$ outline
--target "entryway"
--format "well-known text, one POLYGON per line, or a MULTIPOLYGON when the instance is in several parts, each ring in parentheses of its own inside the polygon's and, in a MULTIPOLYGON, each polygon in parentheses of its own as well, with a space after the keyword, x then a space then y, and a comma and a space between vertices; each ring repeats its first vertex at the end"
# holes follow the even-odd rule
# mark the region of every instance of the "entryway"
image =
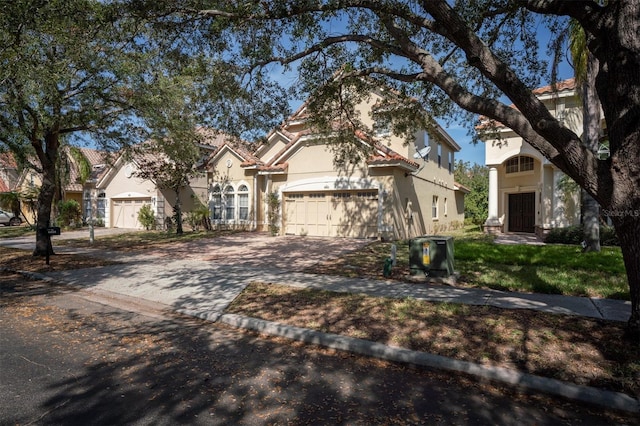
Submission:
POLYGON ((509 194, 508 199, 508 232, 516 232, 535 233, 535 192, 525 193, 509 194))

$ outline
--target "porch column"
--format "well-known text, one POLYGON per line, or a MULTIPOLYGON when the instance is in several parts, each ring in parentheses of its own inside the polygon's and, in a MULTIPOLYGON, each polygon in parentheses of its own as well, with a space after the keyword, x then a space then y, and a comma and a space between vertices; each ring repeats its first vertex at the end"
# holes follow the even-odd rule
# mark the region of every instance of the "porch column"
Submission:
POLYGON ((488 217, 484 225, 485 232, 490 233, 500 232, 502 224, 501 223, 498 216, 498 171, 496 167, 490 167, 489 172, 489 183, 488 206, 488 217))

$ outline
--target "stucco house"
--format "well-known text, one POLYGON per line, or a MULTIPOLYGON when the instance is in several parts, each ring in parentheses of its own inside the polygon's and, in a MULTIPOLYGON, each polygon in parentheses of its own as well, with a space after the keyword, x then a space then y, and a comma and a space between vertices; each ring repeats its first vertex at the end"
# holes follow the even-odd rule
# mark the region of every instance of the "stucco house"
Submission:
MULTIPOLYGON (((84 147, 76 148, 87 161, 90 168, 89 174, 85 181, 81 176, 80 167, 77 161, 71 153, 69 147, 63 147, 61 155, 65 160, 67 172, 63 178, 65 182, 62 195, 64 201, 73 200, 77 201, 83 208, 83 218, 89 217, 89 212, 86 210, 91 207, 88 203, 87 188, 90 188, 99 177, 108 170, 105 153, 101 151, 84 147)), ((24 168, 15 183, 12 189, 19 192, 28 193, 33 189, 39 190, 42 181, 41 174, 32 168, 24 168)), ((22 212, 28 222, 35 223, 34 212, 30 211, 22 205, 22 212)), ((104 207, 99 210, 104 212, 104 207)))
MULTIPOLYGON (((92 186, 85 188, 85 194, 93 200, 98 210, 99 217, 104 217, 104 223, 106 227, 141 229, 142 225, 138 222, 138 214, 143 205, 149 205, 155 215, 158 227, 163 227, 165 219, 173 216, 176 197, 173 189, 159 188, 153 180, 143 178, 139 176, 141 160, 140 155, 148 156, 153 154, 134 154, 132 155, 120 155, 100 178, 95 180, 92 186)), ((183 187, 180 191, 180 200, 183 212, 188 212, 194 209, 198 204, 206 205, 208 197, 206 172, 203 172, 192 178, 188 187, 183 187)), ((208 158, 229 137, 219 132, 207 131, 205 140, 198 146, 202 151, 202 161, 208 158)), ((146 158, 145 161, 165 161, 159 155, 154 158, 146 158)))
POLYGON ((16 185, 19 178, 19 174, 17 165, 13 155, 8 152, 0 152, 0 193, 13 191, 16 185))
MULTIPOLYGON (((265 141, 251 152, 230 143, 220 144, 207 163, 208 200, 212 222, 219 226, 240 225, 263 231, 269 230, 269 195, 277 197, 278 206, 273 210, 279 234, 296 235, 398 239, 436 233, 462 226, 464 218, 464 194, 469 191, 454 182, 454 154, 460 150, 459 145, 439 126, 417 132, 411 144, 380 126, 374 139, 359 133, 355 135, 368 153, 362 160, 337 167, 329 141, 309 130, 305 104, 282 125, 268 134, 265 141)), ((384 94, 372 92, 370 97, 359 105, 362 121, 372 128, 375 123, 370 112, 384 94)))
MULTIPOLYGON (((499 124, 492 131, 492 135, 486 132, 485 140, 485 162, 489 170, 489 194, 488 217, 484 226, 487 233, 512 232, 534 233, 541 238, 552 228, 576 225, 580 223, 581 215, 579 191, 567 192, 560 183, 565 177, 564 173, 551 163, 512 130, 499 124)), ((582 109, 574 78, 556 83, 555 87, 547 86, 535 89, 534 93, 546 106, 554 117, 558 118, 576 134, 581 135, 583 131, 582 109)), ((478 127, 480 132, 487 129, 488 123, 485 119, 478 127)))
MULTIPOLYGON (((261 144, 250 144, 211 130, 203 130, 201 175, 191 180, 190 186, 181 190, 181 203, 185 214, 201 203, 209 207, 211 221, 214 226, 266 231, 274 224, 281 235, 297 235, 397 239, 437 233, 462 226, 464 221, 464 195, 470 191, 454 181, 454 157, 461 147, 437 124, 417 132, 411 141, 391 133, 386 125, 377 123, 371 111, 383 99, 384 91, 372 94, 357 106, 364 124, 377 130, 374 137, 355 131, 356 140, 364 149, 341 166, 336 165, 334 153, 326 136, 313 133, 309 128, 306 103, 278 128, 270 132, 261 144), (274 211, 268 200, 274 197, 279 201, 274 211), (270 212, 274 213, 275 223, 269 220, 270 212)), ((144 205, 151 205, 160 226, 164 219, 172 215, 175 202, 173 191, 159 189, 153 181, 138 177, 139 164, 134 156, 123 155, 107 159, 103 153, 91 150, 84 153, 90 160, 93 170, 89 179, 78 183, 73 175, 65 197, 82 203, 84 220, 93 219, 105 227, 141 228, 137 214, 144 205)), ((37 185, 40 179, 31 172, 23 176, 23 185, 37 185)))

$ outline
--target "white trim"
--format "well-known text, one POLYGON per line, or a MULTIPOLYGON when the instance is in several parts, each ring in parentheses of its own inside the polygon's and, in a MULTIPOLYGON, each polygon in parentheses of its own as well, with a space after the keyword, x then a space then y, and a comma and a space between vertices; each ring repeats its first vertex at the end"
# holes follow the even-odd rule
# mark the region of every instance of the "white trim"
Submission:
POLYGON ((137 192, 125 192, 114 195, 111 196, 110 199, 121 199, 140 198, 149 198, 149 199, 153 196, 150 194, 145 194, 137 192))
POLYGON ((302 191, 306 192, 313 191, 342 190, 365 190, 363 189, 377 190, 380 188, 380 184, 376 179, 354 178, 348 178, 325 176, 326 177, 312 178, 299 180, 287 183, 279 187, 279 193, 285 192, 302 191))
POLYGON ((486 159, 485 164, 490 167, 503 164, 509 159, 516 156, 529 156, 542 163, 546 160, 539 152, 523 141, 521 145, 507 150, 503 152, 501 152, 499 156, 486 159))

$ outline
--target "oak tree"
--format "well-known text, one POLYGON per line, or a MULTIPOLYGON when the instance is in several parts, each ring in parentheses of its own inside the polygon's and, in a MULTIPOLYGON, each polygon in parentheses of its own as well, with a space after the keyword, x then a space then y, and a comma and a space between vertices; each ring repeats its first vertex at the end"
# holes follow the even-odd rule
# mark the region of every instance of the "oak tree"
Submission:
POLYGON ((630 289, 632 312, 628 323, 631 338, 640 340, 640 88, 640 0, 577 1, 573 0, 428 0, 418 1, 364 0, 286 1, 267 0, 258 2, 182 1, 172 3, 173 11, 210 20, 210 39, 233 40, 238 64, 244 64, 255 74, 270 72, 268 65, 274 62, 297 68, 300 80, 294 86, 306 93, 314 91, 316 99, 333 98, 330 104, 335 108, 336 98, 345 92, 335 89, 339 83, 356 82, 364 76, 373 78, 416 100, 434 117, 450 115, 457 107, 473 127, 479 114, 509 127, 588 192, 611 218, 619 236, 630 289), (534 88, 554 82, 555 74, 547 58, 549 53, 559 52, 571 18, 585 31, 587 51, 599 61, 594 83, 603 109, 609 141, 610 157, 602 160, 571 130, 555 117, 532 92, 534 88), (548 46, 541 45, 538 35, 540 28, 547 28, 550 35, 548 46))

